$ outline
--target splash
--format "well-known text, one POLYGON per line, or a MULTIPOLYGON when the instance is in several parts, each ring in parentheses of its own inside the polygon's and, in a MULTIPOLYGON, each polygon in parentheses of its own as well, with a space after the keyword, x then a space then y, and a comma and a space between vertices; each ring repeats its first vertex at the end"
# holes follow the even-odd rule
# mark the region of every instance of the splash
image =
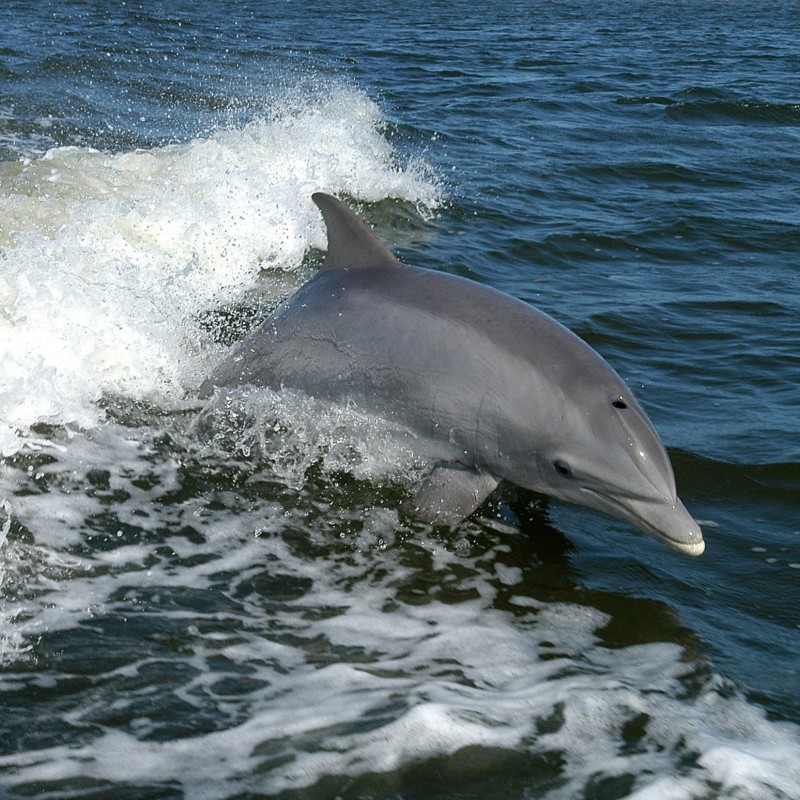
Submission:
POLYGON ((0 667, 17 660, 31 649, 19 627, 15 622, 22 609, 14 602, 18 581, 17 576, 19 559, 9 538, 12 520, 12 505, 5 496, 0 502, 0 513, 2 517, 0 528, 0 597, 4 598, 0 611, 0 667))
POLYGON ((201 322, 204 312, 241 301, 264 270, 296 271, 308 249, 325 246, 323 224, 309 197, 314 190, 342 193, 367 201, 396 197, 433 210, 441 200, 438 183, 422 160, 401 162, 388 137, 388 126, 378 106, 359 90, 341 87, 324 92, 287 91, 262 116, 239 129, 223 130, 206 139, 150 150, 110 154, 82 148, 54 148, 39 159, 0 164, 0 337, 5 345, 0 356, 0 455, 16 453, 34 438, 37 424, 93 428, 105 417, 99 403, 106 396, 170 405, 196 387, 220 352, 201 322))

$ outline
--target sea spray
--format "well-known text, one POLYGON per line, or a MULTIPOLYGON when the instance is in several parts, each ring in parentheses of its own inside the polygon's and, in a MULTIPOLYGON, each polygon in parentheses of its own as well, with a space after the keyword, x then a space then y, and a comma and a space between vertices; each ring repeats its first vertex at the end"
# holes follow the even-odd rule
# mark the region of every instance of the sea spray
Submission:
MULTIPOLYGON (((106 395, 170 405, 196 387, 223 351, 203 322, 207 312, 221 306, 237 306, 264 270, 297 271, 309 249, 325 247, 323 223, 309 196, 318 189, 372 201, 396 197, 431 211, 442 201, 439 184, 421 159, 402 160, 387 137, 387 125, 378 106, 361 91, 341 86, 326 93, 288 91, 266 113, 238 129, 225 129, 207 138, 152 150, 112 153, 74 147, 52 149, 40 158, 4 164, 0 173, 0 257, 3 268, 0 286, 0 337, 5 345, 0 355, 0 454, 10 454, 22 448, 37 424, 91 428, 105 418, 100 403, 106 395)), ((270 295, 269 279, 258 286, 262 297, 270 295)), ((286 283, 277 280, 272 289, 285 293, 286 283)))

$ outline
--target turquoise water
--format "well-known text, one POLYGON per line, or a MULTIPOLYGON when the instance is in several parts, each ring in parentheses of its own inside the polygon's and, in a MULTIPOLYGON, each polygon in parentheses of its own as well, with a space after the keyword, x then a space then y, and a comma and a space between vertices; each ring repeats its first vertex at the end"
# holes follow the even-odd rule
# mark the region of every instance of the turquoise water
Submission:
POLYGON ((510 3, 496 9, 445 2, 409 4, 171 4, 3 3, 0 10, 0 793, 12 797, 286 797, 795 798, 800 784, 800 429, 798 425, 800 317, 800 123, 798 7, 787 1, 735 8, 725 3, 510 3), (603 354, 635 391, 671 453, 681 498, 704 527, 707 554, 688 560, 615 520, 506 487, 459 529, 449 534, 397 516, 421 466, 380 420, 290 394, 246 390, 200 403, 193 391, 244 332, 315 272, 326 238, 310 194, 320 189, 348 198, 403 261, 472 277, 538 306, 572 328, 603 354))

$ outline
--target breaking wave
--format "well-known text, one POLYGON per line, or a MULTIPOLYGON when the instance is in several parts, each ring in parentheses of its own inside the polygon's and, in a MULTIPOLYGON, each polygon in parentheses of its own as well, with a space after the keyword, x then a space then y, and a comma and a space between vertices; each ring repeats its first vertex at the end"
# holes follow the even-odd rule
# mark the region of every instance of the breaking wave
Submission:
MULTIPOLYGON (((379 107, 362 92, 345 86, 323 91, 285 92, 266 113, 240 128, 222 130, 211 137, 156 149, 114 153, 71 147, 52 149, 41 157, 0 163, 0 340, 0 454, 11 454, 37 438, 37 425, 92 427, 105 418, 100 403, 107 395, 171 405, 197 386, 221 352, 204 320, 209 311, 241 302, 265 271, 291 273, 298 270, 307 251, 325 245, 323 221, 309 198, 314 190, 346 195, 366 202, 395 197, 431 211, 442 201, 439 183, 422 158, 401 159, 390 141, 390 131, 379 107)), ((286 293, 286 280, 261 281, 261 295, 286 293)))

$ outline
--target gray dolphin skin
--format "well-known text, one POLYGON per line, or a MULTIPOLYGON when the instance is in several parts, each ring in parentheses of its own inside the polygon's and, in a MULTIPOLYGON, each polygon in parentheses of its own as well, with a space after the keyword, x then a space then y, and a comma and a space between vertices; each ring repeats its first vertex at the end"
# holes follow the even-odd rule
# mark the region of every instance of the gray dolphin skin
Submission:
POLYGON ((593 349, 551 317, 503 293, 458 276, 401 264, 344 203, 328 194, 313 194, 327 226, 328 248, 322 269, 238 345, 200 388, 205 396, 218 387, 250 384, 276 389, 289 388, 336 403, 352 402, 361 409, 400 424, 411 431, 423 457, 430 460, 431 471, 412 499, 412 513, 435 524, 455 525, 478 508, 501 480, 563 500, 600 510, 654 536, 686 555, 701 555, 705 547, 701 529, 677 497, 672 466, 655 429, 625 383, 593 349))

